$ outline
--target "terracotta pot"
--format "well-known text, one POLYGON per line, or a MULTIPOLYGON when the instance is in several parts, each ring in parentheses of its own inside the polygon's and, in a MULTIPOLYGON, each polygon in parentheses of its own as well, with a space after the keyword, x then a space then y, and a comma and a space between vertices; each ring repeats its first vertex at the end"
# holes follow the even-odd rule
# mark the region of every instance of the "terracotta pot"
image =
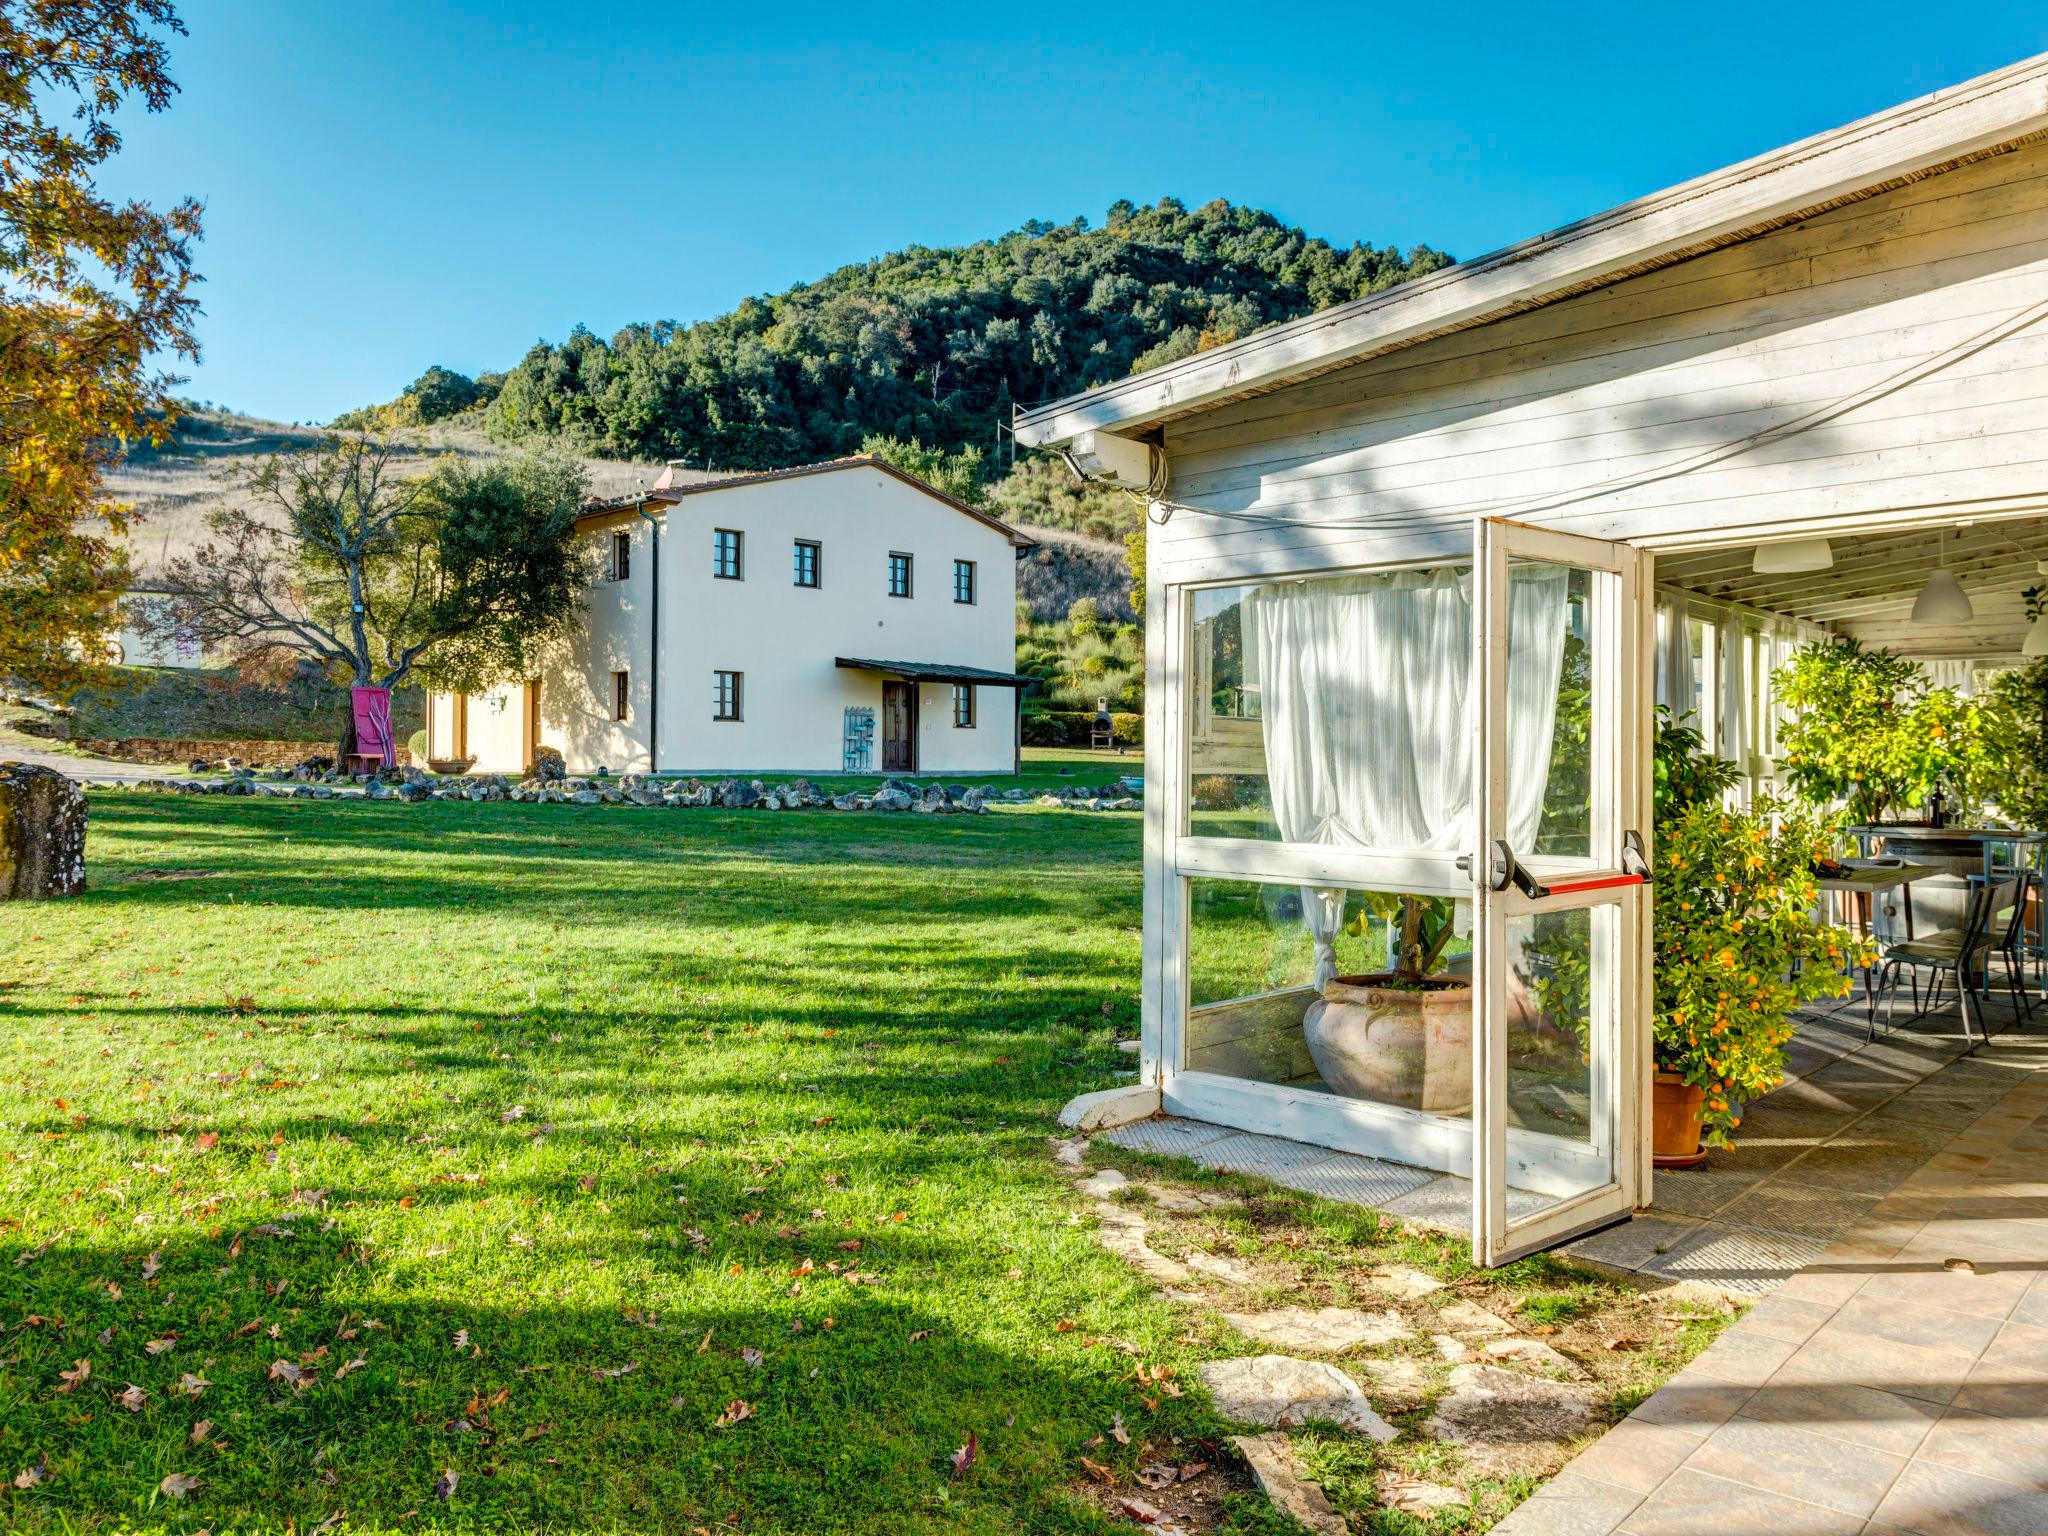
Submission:
POLYGON ((1704 1090, 1685 1082, 1679 1074, 1657 1071, 1653 1081, 1653 1164, 1659 1168, 1686 1168, 1698 1166, 1708 1155, 1701 1146, 1704 1090))
POLYGON ((1323 1082, 1335 1093, 1389 1105, 1451 1115, 1470 1112, 1472 1074, 1472 999, 1470 978, 1442 975, 1431 977, 1429 991, 1390 989, 1388 974, 1337 977, 1327 984, 1303 1016, 1304 1037, 1323 1082))

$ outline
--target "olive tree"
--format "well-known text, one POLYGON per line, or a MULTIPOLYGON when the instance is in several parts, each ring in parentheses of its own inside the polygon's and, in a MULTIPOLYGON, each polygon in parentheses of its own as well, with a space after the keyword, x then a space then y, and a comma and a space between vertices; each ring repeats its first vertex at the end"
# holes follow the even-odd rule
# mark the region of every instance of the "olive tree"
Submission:
MULTIPOLYGON (((411 453, 366 438, 333 437, 307 448, 273 456, 247 477, 242 498, 210 514, 211 538, 162 572, 175 598, 152 623, 182 627, 205 647, 225 649, 248 661, 285 654, 313 660, 338 682, 396 688, 413 681, 467 690, 533 674, 541 648, 564 631, 576 617, 591 570, 575 539, 575 522, 587 488, 581 467, 573 459, 547 453, 473 464, 450 458, 425 466, 411 453)), ((353 714, 344 717, 339 746, 345 756, 353 746, 353 714)))

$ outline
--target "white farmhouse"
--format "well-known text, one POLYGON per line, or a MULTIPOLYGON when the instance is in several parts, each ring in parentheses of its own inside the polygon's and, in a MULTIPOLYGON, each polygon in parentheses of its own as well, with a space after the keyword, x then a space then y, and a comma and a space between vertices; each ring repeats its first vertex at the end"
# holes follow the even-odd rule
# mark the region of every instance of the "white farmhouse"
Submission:
POLYGON ((586 594, 584 622, 538 677, 476 695, 434 694, 429 703, 429 760, 488 772, 523 773, 541 746, 558 749, 572 770, 710 773, 747 771, 990 774, 1016 771, 1020 678, 1014 671, 1016 556, 1032 542, 1011 528, 875 458, 854 457, 796 468, 696 481, 672 467, 645 493, 592 504, 577 526, 601 572, 586 594))

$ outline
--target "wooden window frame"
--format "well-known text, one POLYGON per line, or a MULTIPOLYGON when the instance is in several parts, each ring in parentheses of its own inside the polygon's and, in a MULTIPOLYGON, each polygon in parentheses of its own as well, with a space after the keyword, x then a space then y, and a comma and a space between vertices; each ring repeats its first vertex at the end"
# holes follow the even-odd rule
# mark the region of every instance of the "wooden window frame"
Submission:
POLYGON ((953 726, 957 729, 975 729, 978 723, 977 711, 976 686, 970 683, 955 683, 953 687, 953 726))
POLYGON ((714 722, 740 723, 743 719, 744 691, 743 672, 736 670, 714 669, 714 722))
POLYGON ((911 599, 914 594, 914 556, 907 552, 889 551, 888 595, 894 598, 911 599), (899 590, 897 578, 899 560, 901 564, 902 582, 899 590))
POLYGON ((630 719, 630 673, 626 670, 613 670, 612 675, 612 717, 615 723, 624 723, 630 719))
POLYGON ((794 541, 793 549, 794 571, 794 586, 815 591, 822 587, 822 546, 819 541, 800 539, 794 541), (809 554, 809 580, 805 580, 805 551, 809 554))
POLYGON ((615 529, 612 534, 610 578, 613 582, 624 582, 630 579, 632 537, 630 529, 615 529))
POLYGON ((977 562, 956 558, 954 562, 954 603, 965 605, 974 605, 978 603, 978 575, 977 562), (963 596, 963 577, 965 592, 963 596))
POLYGON ((744 533, 738 530, 715 528, 713 574, 715 579, 744 581, 744 533), (730 540, 730 570, 728 568, 726 540, 730 540))

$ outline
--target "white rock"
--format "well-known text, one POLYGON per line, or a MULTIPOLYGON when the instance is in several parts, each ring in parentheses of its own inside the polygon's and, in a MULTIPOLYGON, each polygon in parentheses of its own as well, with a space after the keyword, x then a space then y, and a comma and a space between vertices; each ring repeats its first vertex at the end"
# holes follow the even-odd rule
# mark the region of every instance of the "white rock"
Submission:
POLYGON ((1543 1341, 1531 1338, 1510 1338, 1489 1341, 1484 1347, 1488 1355, 1545 1370, 1571 1380, 1586 1380, 1587 1372, 1574 1361, 1543 1341))
POLYGON ((1193 1277, 1186 1266, 1152 1249, 1146 1241, 1147 1226, 1143 1218, 1134 1211, 1108 1202, 1101 1202, 1095 1207, 1101 1223, 1098 1238, 1105 1247, 1139 1268, 1153 1278, 1171 1284, 1185 1283, 1193 1277))
POLYGON ((1233 1420, 1278 1428, 1314 1421, 1329 1422, 1381 1442, 1392 1440, 1398 1432, 1375 1412, 1357 1383, 1331 1363, 1276 1355, 1203 1362, 1197 1369, 1220 1414, 1233 1420))
POLYGON ((1456 1488, 1394 1473, 1387 1473, 1380 1478, 1379 1491, 1381 1500, 1386 1506, 1409 1514, 1429 1516, 1443 1510, 1467 1507, 1470 1503, 1468 1496, 1456 1488))
POLYGON ((1464 1361, 1470 1356, 1471 1351, 1464 1343, 1447 1335, 1432 1335, 1432 1342, 1444 1359, 1455 1362, 1464 1361))
POLYGON ((1107 1198, 1127 1185, 1129 1181, 1122 1172, 1114 1168, 1103 1168, 1090 1177, 1077 1182, 1076 1188, 1086 1195, 1099 1200, 1107 1198))
POLYGON ((1059 1119, 1063 1127, 1082 1132, 1094 1132, 1153 1117, 1160 1110, 1160 1093, 1158 1087, 1134 1085, 1095 1091, 1077 1096, 1062 1109, 1059 1119))
POLYGON ((1275 1507, 1315 1536, 1348 1536, 1349 1526, 1334 1510, 1319 1486, 1310 1481, 1286 1434, 1276 1431, 1261 1435, 1233 1437, 1233 1443, 1244 1457, 1260 1487, 1275 1507))
POLYGON ((1511 1335, 1515 1332, 1513 1327, 1498 1316, 1468 1301, 1458 1300, 1449 1303, 1437 1311, 1436 1320, 1453 1334, 1463 1336, 1497 1337, 1511 1335))
POLYGON ((1484 1477, 1548 1470, 1562 1455, 1561 1443, 1591 1427, 1595 1416, 1586 1390, 1485 1364, 1472 1363, 1455 1366, 1450 1374, 1450 1391, 1440 1400, 1426 1430, 1435 1437, 1465 1447, 1469 1466, 1484 1477))
POLYGON ((1214 1255, 1196 1249, 1188 1254, 1185 1263, 1190 1268, 1231 1284, 1248 1285, 1255 1283, 1255 1276, 1238 1261, 1225 1256, 1214 1255))
POLYGON ((1063 1166, 1077 1169, 1083 1166, 1083 1157, 1090 1145, 1089 1137, 1081 1136, 1066 1138, 1049 1138, 1055 1162, 1063 1166))
POLYGON ((1362 1361, 1376 1393, 1399 1400, 1415 1400, 1426 1396, 1434 1386, 1434 1373, 1423 1361, 1403 1356, 1386 1357, 1362 1361))
POLYGON ((1413 1336, 1414 1330, 1394 1311, 1370 1313, 1348 1308, 1328 1307, 1313 1310, 1291 1307, 1258 1313, 1225 1313, 1223 1319, 1245 1336, 1282 1349, 1338 1355, 1361 1346, 1380 1346, 1413 1336))
POLYGON ((1412 1300, 1444 1288, 1444 1283, 1422 1271, 1404 1266, 1386 1266, 1372 1271, 1368 1278, 1373 1287, 1397 1299, 1412 1300))

